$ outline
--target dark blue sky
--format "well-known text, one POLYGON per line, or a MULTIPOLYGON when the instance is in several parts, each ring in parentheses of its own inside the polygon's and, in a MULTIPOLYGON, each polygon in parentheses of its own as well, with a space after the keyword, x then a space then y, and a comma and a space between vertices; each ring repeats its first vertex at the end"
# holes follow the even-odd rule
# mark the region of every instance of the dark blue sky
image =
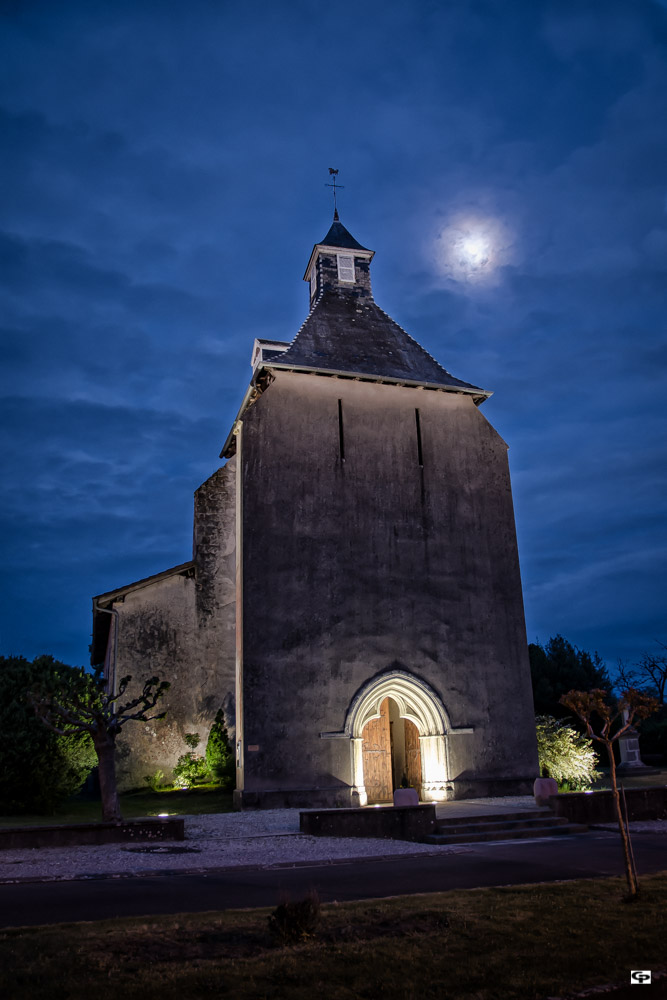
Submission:
POLYGON ((339 167, 341 219, 361 243, 377 251, 372 270, 376 300, 454 375, 495 391, 483 410, 510 445, 529 640, 560 633, 609 660, 634 659, 657 638, 667 642, 665 558, 667 319, 667 3, 656 0, 403 0, 330 5, 304 0, 281 3, 6 0, 0 6, 0 128, 2 137, 0 255, 2 339, 3 553, 0 653, 50 653, 74 663, 87 662, 91 596, 191 558, 192 491, 220 465, 217 457, 250 375, 249 357, 255 336, 291 340, 307 312, 308 292, 301 278, 313 244, 325 235, 332 216, 327 167, 339 167))

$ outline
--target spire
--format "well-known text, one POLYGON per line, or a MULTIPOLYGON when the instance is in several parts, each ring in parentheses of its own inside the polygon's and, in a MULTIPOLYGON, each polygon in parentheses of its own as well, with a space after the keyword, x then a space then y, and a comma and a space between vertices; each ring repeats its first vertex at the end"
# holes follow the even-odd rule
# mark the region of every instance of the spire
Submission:
POLYGON ((324 185, 333 189, 334 209, 334 221, 338 221, 338 215, 336 197, 337 190, 344 188, 344 185, 337 185, 336 178, 339 172, 338 168, 333 168, 329 167, 329 174, 333 179, 332 183, 324 185))

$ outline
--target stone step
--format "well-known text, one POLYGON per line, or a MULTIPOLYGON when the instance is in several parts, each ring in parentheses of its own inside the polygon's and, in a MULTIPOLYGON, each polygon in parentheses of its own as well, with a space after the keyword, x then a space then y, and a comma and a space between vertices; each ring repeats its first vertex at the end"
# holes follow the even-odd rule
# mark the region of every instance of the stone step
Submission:
POLYGON ((567 824, 568 821, 566 817, 552 815, 519 819, 511 817, 500 820, 491 820, 469 819, 467 823, 450 824, 438 821, 436 825, 435 833, 442 834, 454 834, 475 832, 481 829, 487 830, 500 829, 507 830, 525 828, 541 828, 567 824))
POLYGON ((568 835, 586 832, 589 827, 579 824, 566 823, 562 824, 555 823, 551 825, 532 826, 515 828, 509 827, 505 829, 495 827, 488 829, 484 824, 480 824, 477 830, 473 832, 446 833, 442 834, 436 833, 425 836, 423 843, 438 845, 447 845, 498 840, 506 840, 525 839, 556 835, 568 835))
POLYGON ((466 825, 472 823, 477 823, 544 818, 554 818, 555 814, 549 807, 521 810, 514 812, 505 811, 497 813, 470 814, 459 816, 438 816, 437 823, 449 826, 466 825))

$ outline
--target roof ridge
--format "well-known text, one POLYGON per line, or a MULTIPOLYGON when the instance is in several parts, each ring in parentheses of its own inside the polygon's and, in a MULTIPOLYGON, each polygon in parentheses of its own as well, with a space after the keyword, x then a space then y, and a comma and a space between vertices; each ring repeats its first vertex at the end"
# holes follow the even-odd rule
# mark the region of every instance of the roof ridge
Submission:
MULTIPOLYGON (((380 306, 368 290, 365 298, 349 300, 318 280, 319 291, 312 301, 308 313, 286 348, 280 355, 266 360, 283 368, 290 365, 313 367, 324 370, 349 370, 410 379, 427 384, 436 383, 449 387, 450 391, 463 390, 478 393, 485 397, 491 394, 479 386, 457 377, 450 372, 403 327, 380 306), (357 313, 365 314, 366 319, 356 316, 360 326, 355 326, 355 317, 347 312, 355 304, 357 313), (357 343, 359 333, 367 328, 369 334, 368 341, 364 337, 357 343), (381 332, 383 327, 390 340, 383 343, 381 332), (356 346, 351 348, 350 337, 356 346)), ((317 261, 318 277, 323 262, 317 261)))
MULTIPOLYGON (((319 282, 320 286, 320 290, 316 297, 312 301, 309 311, 290 343, 290 347, 288 350, 293 346, 300 333, 301 333, 317 306, 320 302, 324 294, 325 290, 323 286, 323 282, 319 282)), ((321 263, 318 259, 317 265, 319 269, 321 263)))
MULTIPOLYGON (((463 382, 464 380, 459 379, 450 372, 435 358, 430 353, 427 349, 414 338, 391 316, 380 306, 373 300, 378 310, 397 327, 413 343, 436 364, 438 368, 450 377, 456 379, 456 381, 463 382)), ((463 383, 472 386, 472 383, 463 383)), ((475 385, 474 388, 481 388, 475 385)))

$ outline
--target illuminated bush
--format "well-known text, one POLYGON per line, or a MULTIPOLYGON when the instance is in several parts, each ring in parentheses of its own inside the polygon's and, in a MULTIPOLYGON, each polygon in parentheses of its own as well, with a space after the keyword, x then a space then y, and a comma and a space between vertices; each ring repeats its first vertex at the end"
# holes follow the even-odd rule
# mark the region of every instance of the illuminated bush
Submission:
POLYGON ((589 788, 594 780, 600 776, 600 772, 596 770, 597 757, 591 740, 573 728, 564 721, 548 716, 537 716, 536 722, 538 753, 540 772, 544 770, 561 785, 566 782, 571 789, 584 790, 589 788))
POLYGON ((236 769, 234 755, 230 746, 228 734, 222 709, 219 709, 209 735, 205 753, 206 763, 215 780, 219 781, 223 789, 228 790, 234 788, 236 769))
POLYGON ((184 788, 189 788, 196 783, 205 781, 208 776, 208 767, 204 757, 196 753, 201 737, 196 733, 189 733, 184 736, 185 744, 190 748, 188 752, 179 757, 177 764, 174 768, 174 783, 184 788))

